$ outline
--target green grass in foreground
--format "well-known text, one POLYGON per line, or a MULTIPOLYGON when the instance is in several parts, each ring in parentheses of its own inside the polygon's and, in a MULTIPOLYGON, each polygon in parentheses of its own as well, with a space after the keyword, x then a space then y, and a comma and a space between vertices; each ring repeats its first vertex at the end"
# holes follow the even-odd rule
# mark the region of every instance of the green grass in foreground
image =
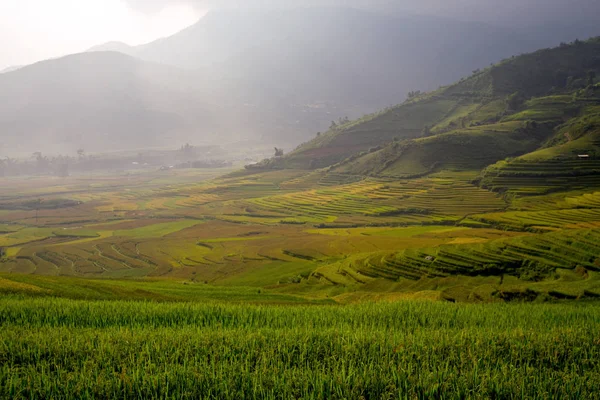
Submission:
POLYGON ((6 296, 0 300, 0 398, 209 398, 230 399, 253 398, 347 398, 351 399, 426 398, 592 398, 600 385, 600 305, 595 303, 463 305, 419 302, 364 304, 353 306, 300 306, 127 302, 78 301, 46 298, 34 299, 6 296))

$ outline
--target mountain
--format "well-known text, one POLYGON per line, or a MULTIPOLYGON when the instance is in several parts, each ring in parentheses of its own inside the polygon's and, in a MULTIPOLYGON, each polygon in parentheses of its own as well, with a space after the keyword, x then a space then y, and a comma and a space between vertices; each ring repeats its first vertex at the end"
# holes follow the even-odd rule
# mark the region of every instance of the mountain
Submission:
MULTIPOLYGON (((248 11, 232 10, 211 12, 194 25, 170 37, 137 47, 115 42, 99 46, 86 53, 40 63, 0 76, 3 101, 0 105, 0 128, 13 133, 5 142, 16 148, 49 144, 58 149, 83 147, 107 150, 169 145, 175 142, 205 142, 258 139, 273 145, 290 147, 311 137, 341 117, 354 118, 400 101, 412 90, 430 90, 499 59, 538 47, 539 39, 482 23, 469 23, 435 17, 389 15, 343 7, 310 7, 248 11)), ((424 124, 418 123, 404 131, 384 134, 377 146, 394 136, 416 137, 424 124)), ((451 102, 440 107, 438 112, 447 113, 451 102)))
POLYGON ((298 7, 273 10, 213 10, 194 25, 172 36, 141 46, 131 48, 122 44, 106 44, 103 48, 122 51, 145 60, 195 70, 219 85, 225 97, 263 109, 294 114, 299 128, 286 138, 297 143, 316 131, 324 129, 332 119, 347 116, 355 118, 402 100, 410 90, 431 90, 458 79, 474 69, 484 67, 503 58, 555 44, 561 40, 538 34, 552 30, 547 26, 532 26, 522 32, 488 24, 455 20, 432 16, 417 16, 395 13, 387 14, 342 7, 298 7), (325 112, 317 117, 309 112, 320 109, 325 112))
POLYGON ((0 74, 2 74, 10 72, 15 71, 23 67, 23 66, 18 65, 20 66, 11 66, 4 69, 0 71, 0 74))
POLYGON ((194 25, 176 35, 125 51, 142 59, 201 71, 211 77, 239 89, 246 100, 258 97, 272 101, 294 103, 331 103, 338 111, 331 110, 335 117, 342 116, 347 112, 359 110, 371 111, 402 99, 410 89, 433 89, 442 83, 451 82, 476 66, 483 66, 513 53, 537 48, 536 43, 529 43, 528 39, 489 25, 448 20, 435 17, 398 17, 349 8, 335 7, 312 7, 262 11, 223 10, 211 12, 194 25))
POLYGON ((281 140, 299 135, 307 129, 314 131, 331 117, 324 108, 272 102, 263 105, 259 96, 251 100, 242 99, 234 89, 210 79, 198 72, 145 61, 117 52, 96 51, 79 54, 42 62, 0 75, 0 131, 6 132, 3 138, 3 148, 15 153, 29 154, 40 149, 54 153, 74 152, 81 147, 92 152, 161 147, 179 147, 182 143, 209 144, 221 144, 246 140, 281 140), (300 118, 306 121, 301 125, 300 118))
POLYGON ((127 54, 132 53, 134 48, 125 43, 121 42, 114 41, 112 42, 108 42, 101 45, 95 46, 87 50, 87 52, 119 52, 127 54))
POLYGON ((418 94, 404 103, 365 118, 340 125, 302 145, 285 157, 266 161, 254 168, 317 168, 330 166, 332 171, 349 174, 406 177, 421 175, 443 168, 480 169, 508 157, 517 157, 542 148, 548 144, 563 144, 567 133, 574 142, 568 146, 572 158, 574 150, 595 154, 594 147, 584 149, 598 142, 594 139, 579 141, 581 134, 575 135, 570 126, 585 125, 578 131, 595 129, 591 121, 595 118, 600 88, 594 85, 600 75, 600 38, 595 38, 508 59, 484 70, 475 71, 473 75, 454 84, 426 94, 418 94), (583 142, 585 147, 575 147, 583 142), (583 118, 584 123, 574 118, 583 118))
POLYGON ((202 94, 201 85, 193 75, 170 67, 144 62, 123 54, 114 52, 98 52, 75 55, 39 63, 0 75, 0 129, 3 133, 3 146, 14 151, 73 151, 81 147, 94 151, 102 151, 163 145, 171 143, 181 136, 189 136, 192 132, 200 136, 210 132, 216 113, 215 108, 205 102, 207 96, 202 94))

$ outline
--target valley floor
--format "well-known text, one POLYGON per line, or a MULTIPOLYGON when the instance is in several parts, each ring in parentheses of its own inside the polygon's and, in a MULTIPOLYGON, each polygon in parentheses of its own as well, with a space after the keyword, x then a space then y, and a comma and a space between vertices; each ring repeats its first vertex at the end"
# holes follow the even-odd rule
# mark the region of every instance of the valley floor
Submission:
MULTIPOLYGON (((600 296, 600 187, 571 187, 560 193, 537 191, 535 195, 499 194, 476 186, 477 172, 442 171, 419 179, 376 178, 334 173, 325 171, 277 170, 262 172, 242 172, 215 179, 216 172, 175 171, 82 178, 14 178, 0 180, 0 247, 4 255, 0 262, 0 292, 13 293, 21 291, 66 296, 73 298, 103 298, 120 285, 116 280, 146 279, 167 281, 175 288, 209 286, 231 292, 236 288, 260 289, 278 296, 349 303, 353 301, 412 298, 439 299, 470 302, 527 299, 593 298, 600 296), (74 291, 59 283, 61 278, 81 288, 74 291)), ((142 286, 128 294, 142 293, 154 291, 142 286)))
POLYGON ((364 177, 318 171, 283 170, 252 173, 236 173, 223 177, 176 171, 88 178, 1 180, 0 215, 0 398, 190 398, 236 399, 241 398, 372 399, 401 398, 593 398, 600 383, 600 304, 600 187, 570 188, 562 192, 540 191, 533 195, 492 192, 476 185, 477 172, 443 171, 418 179, 364 177))

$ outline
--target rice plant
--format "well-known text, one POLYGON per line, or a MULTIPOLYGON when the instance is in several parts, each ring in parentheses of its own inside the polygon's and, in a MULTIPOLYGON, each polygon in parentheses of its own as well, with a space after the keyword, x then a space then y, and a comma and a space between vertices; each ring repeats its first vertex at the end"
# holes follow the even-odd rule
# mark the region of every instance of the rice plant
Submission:
POLYGON ((236 399, 243 398, 372 399, 465 398, 593 398, 600 384, 600 307, 596 303, 460 305, 444 303, 369 303, 353 306, 298 306, 121 302, 75 301, 60 299, 32 299, 5 296, 0 302, 0 398, 194 398, 236 399))

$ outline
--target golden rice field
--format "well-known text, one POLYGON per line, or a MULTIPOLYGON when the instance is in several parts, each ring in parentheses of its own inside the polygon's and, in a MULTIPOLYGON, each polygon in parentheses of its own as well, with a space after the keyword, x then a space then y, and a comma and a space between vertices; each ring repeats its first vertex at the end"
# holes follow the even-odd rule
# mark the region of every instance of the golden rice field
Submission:
POLYGON ((456 301, 478 301, 521 297, 527 289, 554 298, 600 297, 600 284, 596 275, 600 270, 600 187, 534 196, 501 195, 475 185, 476 172, 441 172, 419 179, 368 178, 321 171, 284 170, 253 173, 239 173, 218 177, 218 171, 195 172, 172 171, 92 177, 0 179, 0 245, 6 254, 0 263, 0 274, 8 279, 15 274, 111 279, 149 278, 232 287, 258 287, 280 293, 348 301, 370 298, 444 298, 456 301))

